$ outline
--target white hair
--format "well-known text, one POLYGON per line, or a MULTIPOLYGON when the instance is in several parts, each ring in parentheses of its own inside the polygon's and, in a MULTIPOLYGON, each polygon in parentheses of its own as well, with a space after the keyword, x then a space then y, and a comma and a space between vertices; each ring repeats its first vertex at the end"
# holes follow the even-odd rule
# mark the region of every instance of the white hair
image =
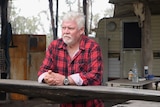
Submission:
POLYGON ((77 25, 79 29, 85 26, 85 17, 83 13, 74 11, 71 11, 67 13, 63 16, 63 20, 61 21, 66 21, 71 20, 76 21, 77 25))

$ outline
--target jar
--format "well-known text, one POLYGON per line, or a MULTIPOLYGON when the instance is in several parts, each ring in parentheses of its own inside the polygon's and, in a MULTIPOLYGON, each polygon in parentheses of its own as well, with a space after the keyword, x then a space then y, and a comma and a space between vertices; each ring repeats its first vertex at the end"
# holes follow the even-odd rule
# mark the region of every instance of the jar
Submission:
POLYGON ((128 74, 128 80, 132 80, 133 74, 132 70, 130 69, 129 73, 128 74))

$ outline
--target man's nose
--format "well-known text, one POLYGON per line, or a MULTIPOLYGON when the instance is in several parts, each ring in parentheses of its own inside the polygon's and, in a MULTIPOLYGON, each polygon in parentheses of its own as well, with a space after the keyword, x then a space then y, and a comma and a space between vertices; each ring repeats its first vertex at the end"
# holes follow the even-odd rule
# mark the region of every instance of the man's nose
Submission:
POLYGON ((67 28, 66 27, 63 31, 65 32, 63 33, 69 33, 69 29, 67 28))

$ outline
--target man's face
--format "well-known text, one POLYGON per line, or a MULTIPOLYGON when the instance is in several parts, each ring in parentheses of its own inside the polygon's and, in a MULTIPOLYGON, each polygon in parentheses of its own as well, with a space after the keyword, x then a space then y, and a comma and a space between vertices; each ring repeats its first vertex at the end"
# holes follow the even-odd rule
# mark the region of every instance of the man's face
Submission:
POLYGON ((62 38, 64 42, 68 45, 74 45, 78 43, 79 43, 81 36, 83 33, 84 32, 84 28, 78 29, 78 27, 75 21, 63 21, 62 26, 62 38))

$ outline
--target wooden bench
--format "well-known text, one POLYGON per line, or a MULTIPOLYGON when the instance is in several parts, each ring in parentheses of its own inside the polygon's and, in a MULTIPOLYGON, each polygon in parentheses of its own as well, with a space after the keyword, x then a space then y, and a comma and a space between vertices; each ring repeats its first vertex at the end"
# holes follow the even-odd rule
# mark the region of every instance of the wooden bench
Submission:
POLYGON ((101 86, 50 86, 46 84, 40 84, 36 81, 24 80, 20 80, 4 79, 0 79, 0 91, 4 91, 10 93, 17 93, 26 95, 31 97, 35 97, 48 99, 54 101, 55 103, 72 102, 70 101, 80 100, 99 99, 101 99, 105 101, 112 100, 127 100, 125 101, 132 100, 137 100, 156 101, 160 101, 160 92, 155 90, 138 89, 128 88, 113 87, 101 86))
POLYGON ((117 79, 113 80, 106 82, 107 85, 112 87, 116 86, 123 87, 121 86, 125 87, 128 87, 140 89, 140 88, 145 89, 153 89, 152 84, 155 83, 156 89, 157 91, 159 80, 160 82, 160 79, 147 80, 136 82, 132 82, 131 80, 125 79, 117 79))
POLYGON ((130 100, 123 103, 119 104, 115 104, 114 106, 111 107, 159 107, 160 103, 160 102, 147 101, 139 100, 130 100))
POLYGON ((155 88, 157 91, 159 86, 160 80, 160 76, 155 76, 154 78, 158 80, 159 80, 159 81, 156 81, 155 83, 156 88, 155 86, 155 88))

